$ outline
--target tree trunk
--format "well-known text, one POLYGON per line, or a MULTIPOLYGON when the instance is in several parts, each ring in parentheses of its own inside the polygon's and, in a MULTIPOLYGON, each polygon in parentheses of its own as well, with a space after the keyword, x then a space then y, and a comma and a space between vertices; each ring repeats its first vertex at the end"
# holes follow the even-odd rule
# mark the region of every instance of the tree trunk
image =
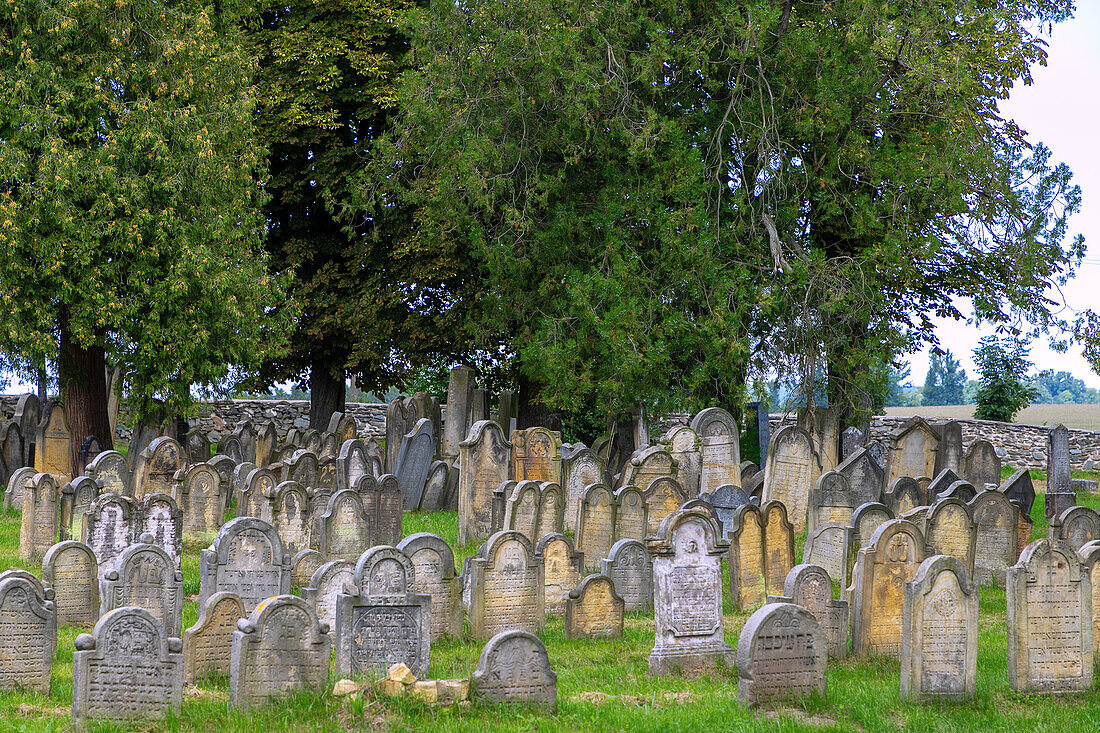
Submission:
POLYGON ((45 359, 43 361, 37 368, 37 395, 40 402, 44 404, 48 398, 47 389, 47 377, 45 359))
POLYGON ((516 419, 518 429, 525 429, 538 426, 544 426, 554 429, 560 430, 560 415, 556 421, 558 427, 554 428, 554 416, 546 405, 534 401, 539 386, 520 374, 518 378, 517 412, 516 419))
POLYGON ((311 396, 310 401, 310 428, 320 431, 326 431, 333 412, 344 411, 346 399, 345 383, 342 377, 338 378, 331 373, 329 365, 325 364, 314 363, 311 368, 310 379, 311 396))
POLYGON ((105 354, 103 348, 98 346, 84 347, 74 341, 69 326, 69 315, 67 307, 62 307, 59 321, 60 331, 59 384, 70 432, 70 468, 72 477, 80 473, 79 451, 85 438, 93 435, 98 438, 103 450, 113 449, 113 437, 108 416, 105 371, 105 354))
POLYGON ((119 405, 122 377, 122 368, 118 366, 107 365, 105 376, 107 395, 107 404, 108 418, 112 436, 117 435, 117 423, 119 411, 119 405))

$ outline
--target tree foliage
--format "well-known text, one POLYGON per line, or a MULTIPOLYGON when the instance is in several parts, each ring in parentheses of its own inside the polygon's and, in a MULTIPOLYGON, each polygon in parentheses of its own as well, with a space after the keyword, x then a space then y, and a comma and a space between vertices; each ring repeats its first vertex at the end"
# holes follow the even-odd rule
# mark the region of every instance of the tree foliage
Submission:
POLYGON ((1009 338, 1000 339, 996 336, 989 336, 980 340, 980 346, 974 350, 974 358, 978 369, 980 385, 976 394, 975 418, 1008 422, 1034 399, 1039 392, 1027 383, 1026 375, 1031 366, 1028 356, 1028 348, 1025 339, 1009 338))
POLYGON ((965 370, 961 369, 958 362, 948 348, 942 355, 933 351, 930 355, 929 367, 921 395, 921 404, 930 406, 943 405, 955 405, 964 404, 964 396, 963 392, 966 382, 965 370))
POLYGON ((1087 387, 1084 381, 1065 371, 1043 370, 1030 380, 1031 385, 1035 387, 1037 394, 1033 401, 1040 404, 1050 403, 1059 404, 1068 404, 1072 403, 1081 404, 1100 402, 1100 396, 1096 389, 1087 387))

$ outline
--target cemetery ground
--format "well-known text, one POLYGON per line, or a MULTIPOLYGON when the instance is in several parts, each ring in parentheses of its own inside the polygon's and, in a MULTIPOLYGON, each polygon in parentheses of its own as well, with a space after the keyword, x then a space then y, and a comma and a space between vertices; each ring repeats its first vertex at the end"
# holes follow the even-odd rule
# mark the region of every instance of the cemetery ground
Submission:
MULTIPOLYGON (((980 588, 979 640, 976 697, 962 704, 910 703, 899 698, 899 661, 882 658, 855 658, 829 662, 827 696, 773 709, 748 709, 736 703, 737 675, 733 667, 696 678, 649 675, 646 659, 653 645, 653 615, 628 615, 621 640, 567 640, 561 618, 549 618, 542 636, 558 681, 558 711, 551 716, 534 710, 500 708, 478 702, 447 707, 433 706, 408 698, 393 698, 368 690, 358 697, 335 697, 328 693, 300 693, 250 713, 228 708, 228 678, 203 681, 198 687, 185 687, 182 712, 163 721, 128 724, 90 723, 89 731, 253 731, 261 733, 284 731, 384 730, 476 731, 497 730, 536 731, 777 730, 787 731, 1006 730, 1085 731, 1100 727, 1100 691, 1063 697, 1018 694, 1007 683, 1005 596, 1003 588, 980 588)), ((69 731, 74 639, 81 629, 59 628, 50 695, 0 692, 0 731, 69 731)), ((474 671, 482 646, 479 642, 446 639, 431 646, 431 678, 466 678, 474 671)), ((405 515, 404 532, 433 531, 455 546, 456 565, 477 550, 476 544, 456 547, 457 515, 450 512, 405 515)), ((184 629, 196 622, 199 585, 198 551, 210 541, 192 537, 186 541, 182 569, 184 577, 184 629)), ((0 516, 0 567, 22 567, 38 574, 41 568, 24 564, 18 558, 19 515, 12 510, 0 516)), ((731 613, 726 577, 725 641, 733 647, 749 614, 731 613)), ((1041 494, 1033 506, 1034 539, 1045 536, 1048 528, 1041 494)), ((1100 509, 1100 496, 1080 494, 1078 503, 1100 509)), ((1038 490, 1043 490, 1042 472, 1032 472, 1038 490)), ((801 557, 804 535, 797 540, 796 557, 801 557)), ((1091 471, 1074 477, 1097 478, 1091 471)))

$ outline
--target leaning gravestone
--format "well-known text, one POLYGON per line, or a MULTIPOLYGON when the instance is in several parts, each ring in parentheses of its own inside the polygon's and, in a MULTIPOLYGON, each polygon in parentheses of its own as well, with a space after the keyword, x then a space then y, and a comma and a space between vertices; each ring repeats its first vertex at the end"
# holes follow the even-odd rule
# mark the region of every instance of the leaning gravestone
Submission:
POLYGON ((1067 508, 1076 504, 1076 496, 1072 488, 1070 471, 1069 436, 1068 429, 1060 424, 1051 429, 1048 439, 1047 468, 1047 483, 1045 501, 1046 516, 1048 521, 1056 517, 1067 508))
POLYGON ((713 508, 721 526, 723 538, 728 539, 730 531, 733 525, 733 517, 739 507, 753 502, 753 498, 747 492, 740 488, 732 485, 725 485, 719 487, 712 492, 700 495, 700 498, 707 502, 713 508))
POLYGON ((133 481, 133 497, 140 500, 150 493, 160 493, 171 494, 175 473, 186 466, 186 458, 180 444, 171 437, 162 436, 155 439, 142 451, 134 468, 133 481))
POLYGON ((53 589, 45 588, 35 577, 24 571, 10 570, 0 574, 0 640, 4 644, 0 651, 0 690, 24 689, 48 695, 50 688, 51 665, 54 655, 56 640, 57 619, 53 589))
POLYGON ((734 514, 728 534, 729 540, 729 554, 728 559, 731 599, 735 608, 742 610, 754 610, 764 603, 767 595, 767 582, 765 574, 764 542, 763 535, 763 519, 759 509, 755 505, 747 504, 739 508, 734 514))
POLYGON ((21 524, 19 544, 19 557, 25 562, 33 562, 39 560, 50 547, 57 542, 58 537, 60 513, 60 487, 56 478, 49 473, 37 473, 26 483, 21 516, 21 524))
POLYGON ((646 539, 647 549, 653 558, 655 618, 655 645, 649 657, 649 669, 652 674, 666 674, 677 669, 687 672, 696 672, 731 661, 732 651, 723 641, 721 559, 729 547, 721 538, 716 524, 703 509, 677 510, 663 521, 656 536, 646 539))
POLYGON ((510 446, 499 425, 490 421, 480 421, 473 424, 466 438, 459 446, 458 527, 458 544, 463 545, 489 534, 491 530, 493 492, 505 481, 509 480, 509 468, 510 446))
POLYGON ((575 639, 584 638, 616 638, 622 636, 623 630, 624 601, 616 591, 615 584, 611 578, 602 574, 592 574, 582 579, 577 587, 568 593, 565 614, 565 634, 567 638, 575 639))
POLYGON ((423 497, 428 471, 436 454, 436 444, 431 420, 425 417, 418 420, 410 431, 404 435, 397 457, 396 467, 393 472, 397 477, 404 494, 404 510, 414 510, 418 508, 423 497))
POLYGON ((815 694, 824 696, 826 686, 827 645, 824 630, 809 609, 790 603, 768 603, 751 615, 742 630, 737 647, 738 700, 741 704, 756 705, 799 700, 815 694))
POLYGON ((1091 690, 1094 678, 1092 623, 1092 594, 1089 574, 1083 571, 1076 553, 1062 540, 1039 539, 1026 546, 1017 564, 1007 570, 1008 679, 1011 689, 1026 692, 1064 693, 1091 690))
POLYGON ((403 538, 396 548, 409 556, 415 570, 414 578, 409 591, 431 595, 431 641, 437 641, 445 636, 462 637, 463 609, 461 601, 461 578, 456 576, 453 552, 443 539, 431 533, 417 533, 403 538))
POLYGON ((961 480, 956 472, 950 469, 945 469, 933 477, 931 482, 928 486, 925 503, 929 504, 933 503, 944 494, 952 484, 961 480))
POLYGON ((338 595, 335 622, 335 671, 341 677, 382 676, 393 664, 405 664, 417 677, 426 677, 428 671, 431 627, 431 595, 412 592, 411 587, 415 582, 415 569, 410 559, 401 551, 389 546, 376 546, 362 554, 356 565, 353 584, 358 593, 338 595))
POLYGON ((607 558, 601 560, 601 573, 610 577, 614 583, 616 591, 623 598, 626 612, 651 610, 653 606, 653 573, 652 562, 643 542, 635 539, 626 538, 618 541, 613 545, 607 558))
POLYGON ((301 597, 310 603, 320 620, 331 628, 335 623, 337 595, 350 592, 354 582, 354 566, 347 560, 332 560, 321 565, 314 573, 310 580, 309 585, 301 590, 301 597))
POLYGON ((201 679, 218 676, 228 676, 230 672, 230 660, 233 636, 239 620, 247 617, 245 605, 235 593, 220 590, 199 603, 198 618, 196 624, 183 632, 184 681, 188 684, 195 684, 201 679))
POLYGON ((800 428, 789 425, 780 429, 770 441, 763 487, 762 502, 781 501, 788 509, 789 518, 797 534, 806 529, 809 490, 819 474, 818 461, 809 434, 800 428))
POLYGON ((544 623, 544 568, 531 543, 523 534, 513 531, 502 531, 494 534, 483 544, 476 555, 467 561, 469 576, 471 633, 474 638, 487 639, 503 630, 514 629, 541 631, 544 623))
POLYGON ((98 567, 95 555, 90 547, 78 541, 65 541, 51 547, 44 557, 42 567, 42 583, 53 590, 58 624, 85 627, 92 627, 98 619, 100 605, 98 567))
POLYGON ((1020 503, 1023 514, 1030 516, 1031 509, 1035 498, 1035 492, 1028 469, 1019 469, 1000 486, 999 490, 1010 500, 1020 503))
POLYGON ((884 487, 883 470, 867 449, 860 447, 849 455, 836 467, 835 471, 846 477, 851 491, 861 499, 859 503, 880 501, 884 487))
POLYGON ((1100 540, 1100 513, 1088 507, 1080 506, 1073 506, 1066 509, 1050 522, 1049 534, 1051 538, 1064 540, 1076 552, 1087 543, 1094 540, 1100 540))
POLYGON ((182 551, 182 527, 183 523, 181 510, 169 495, 157 492, 146 495, 137 506, 135 512, 141 521, 134 531, 134 537, 140 537, 144 532, 152 535, 154 544, 164 549, 173 560, 177 568, 180 564, 182 551))
POLYGON ((806 539, 802 563, 817 565, 823 568, 832 578, 836 578, 843 588, 847 587, 848 553, 850 549, 850 527, 836 522, 818 526, 806 539))
POLYGON ((91 508, 100 491, 97 482, 86 476, 79 476, 61 488, 60 518, 61 540, 79 539, 83 537, 83 528, 86 511, 91 508))
POLYGON ((200 591, 198 601, 200 606, 209 598, 220 592, 231 592, 239 597, 248 612, 266 598, 289 593, 292 569, 289 555, 285 553, 278 535, 269 523, 251 517, 240 517, 230 521, 220 530, 209 548, 200 552, 200 591))
POLYGON ((973 580, 980 585, 1004 585, 1006 569, 1017 561, 1017 509, 1005 495, 996 490, 985 490, 976 495, 969 505, 976 527, 974 574, 973 580))
POLYGON ((863 446, 864 440, 864 432, 858 428, 851 426, 842 431, 840 441, 840 457, 842 463, 863 446))
POLYGON ((96 719, 123 721, 163 717, 170 711, 179 714, 182 702, 183 673, 182 644, 180 639, 167 634, 160 620, 144 608, 125 607, 114 610, 100 618, 91 634, 80 634, 75 641, 76 650, 73 656, 73 682, 72 719, 75 726, 96 719))
MULTIPOLYGON (((742 482, 740 471, 740 450, 739 427, 731 414, 721 408, 713 407, 703 410, 694 416, 691 422, 691 428, 699 436, 701 455, 701 469, 698 493, 709 493, 726 484, 740 486, 742 482)), ((693 497, 696 493, 688 492, 693 497)))
POLYGON ((240 619, 232 641, 229 706, 243 709, 259 707, 276 698, 301 689, 320 691, 326 687, 329 669, 331 642, 328 625, 320 621, 313 608, 300 597, 281 595, 263 601, 247 619, 240 619))
POLYGON ((325 510, 320 517, 320 537, 319 548, 322 555, 327 558, 354 561, 367 549, 371 546, 371 535, 369 521, 362 499, 355 490, 345 489, 337 492, 329 499, 325 510))
POLYGON ((535 550, 537 558, 541 558, 544 569, 544 610, 547 615, 563 616, 566 610, 566 605, 569 593, 577 587, 583 575, 584 563, 583 554, 575 551, 572 541, 562 533, 551 533, 543 536, 538 540, 535 550))
POLYGON ((551 669, 545 647, 539 639, 531 633, 520 630, 505 630, 492 637, 482 650, 470 687, 471 696, 497 704, 515 704, 541 707, 552 713, 556 707, 556 675, 551 669))
POLYGON ((422 405, 412 398, 407 396, 399 395, 388 403, 386 411, 386 431, 385 468, 390 472, 394 472, 397 466, 399 453, 403 437, 413 429, 419 419, 428 418, 428 414, 421 414, 419 409, 422 405))
POLYGON ((832 595, 832 584, 830 576, 822 567, 809 564, 800 564, 791 569, 785 580, 783 597, 769 596, 768 603, 792 603, 810 611, 821 626, 825 634, 829 658, 844 658, 847 654, 849 619, 849 607, 847 601, 834 599, 832 595))
POLYGON ((934 555, 921 563, 915 576, 905 587, 901 640, 901 697, 912 700, 962 700, 971 698, 975 694, 978 615, 978 590, 971 580, 964 563, 954 556, 934 555))
POLYGON ((913 523, 903 520, 889 520, 876 529, 867 546, 860 550, 853 572, 854 584, 852 611, 853 651, 859 655, 874 653, 892 656, 901 656, 901 625, 903 610, 905 584, 912 580, 925 557, 926 547, 924 536, 913 523))
POLYGON ((135 606, 147 610, 162 623, 170 636, 180 637, 182 622, 182 574, 176 568, 175 562, 163 549, 153 544, 153 537, 147 533, 140 537, 139 543, 128 547, 118 558, 113 568, 105 572, 101 585, 101 616, 121 607, 135 606))
MULTIPOLYGON (((650 446, 643 449, 636 450, 630 457, 620 473, 618 484, 620 488, 624 486, 635 486, 645 491, 655 480, 666 477, 675 479, 679 470, 670 454, 663 446, 650 446)), ((681 489, 680 493, 686 498, 686 493, 681 489)))
POLYGON ((998 486, 1001 480, 1001 462, 993 445, 988 441, 979 439, 974 441, 967 451, 966 464, 966 480, 975 486, 979 491, 985 489, 989 485, 998 486))
POLYGON ((306 549, 298 552, 292 559, 292 585, 300 590, 308 586, 313 574, 325 561, 323 556, 318 550, 306 549))
POLYGON ((35 433, 40 420, 42 406, 37 396, 33 394, 25 394, 18 399, 14 413, 11 421, 18 426, 22 440, 24 453, 21 465, 33 468, 34 462, 34 453, 35 433))
POLYGON ((425 487, 419 508, 423 511, 436 511, 444 508, 445 500, 452 469, 448 464, 442 461, 433 461, 429 468, 425 483, 425 487))
POLYGON ((944 498, 951 497, 957 498, 961 500, 965 503, 969 503, 974 498, 978 492, 975 486, 968 482, 960 480, 952 483, 944 492, 937 497, 937 501, 944 498))

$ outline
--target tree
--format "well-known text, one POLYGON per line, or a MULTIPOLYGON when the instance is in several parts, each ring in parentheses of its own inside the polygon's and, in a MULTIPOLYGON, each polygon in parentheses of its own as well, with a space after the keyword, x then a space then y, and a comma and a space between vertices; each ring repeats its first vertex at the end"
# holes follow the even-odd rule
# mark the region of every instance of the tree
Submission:
POLYGON ((963 391, 966 381, 965 370, 960 368, 958 360, 953 357, 950 350, 946 350, 942 355, 933 351, 930 355, 930 363, 922 393, 922 405, 954 405, 963 404, 963 391))
POLYGON ((1096 402, 1096 390, 1088 388, 1083 381, 1064 371, 1043 370, 1030 380, 1037 391, 1035 402, 1040 403, 1054 403, 1065 404, 1074 403, 1080 404, 1096 402))
POLYGON ((159 397, 172 415, 192 405, 192 386, 212 385, 256 363, 265 350, 282 344, 278 323, 265 333, 260 321, 279 296, 278 282, 268 273, 261 243, 263 232, 260 148, 252 135, 248 60, 235 33, 205 6, 184 0, 153 3, 122 0, 107 5, 91 0, 15 0, 0 25, 0 72, 5 80, 0 97, 0 346, 27 379, 45 359, 57 362, 60 387, 72 435, 72 465, 84 436, 95 435, 104 447, 111 447, 104 363, 123 366, 129 402, 139 417, 152 415, 159 397))
POLYGON ((996 335, 981 338, 979 347, 974 351, 975 362, 978 368, 980 385, 976 395, 975 418, 1008 422, 1037 395, 1037 390, 1026 383, 1025 376, 1031 365, 1028 359, 1028 348, 1025 340, 1012 338, 999 339, 996 335))

